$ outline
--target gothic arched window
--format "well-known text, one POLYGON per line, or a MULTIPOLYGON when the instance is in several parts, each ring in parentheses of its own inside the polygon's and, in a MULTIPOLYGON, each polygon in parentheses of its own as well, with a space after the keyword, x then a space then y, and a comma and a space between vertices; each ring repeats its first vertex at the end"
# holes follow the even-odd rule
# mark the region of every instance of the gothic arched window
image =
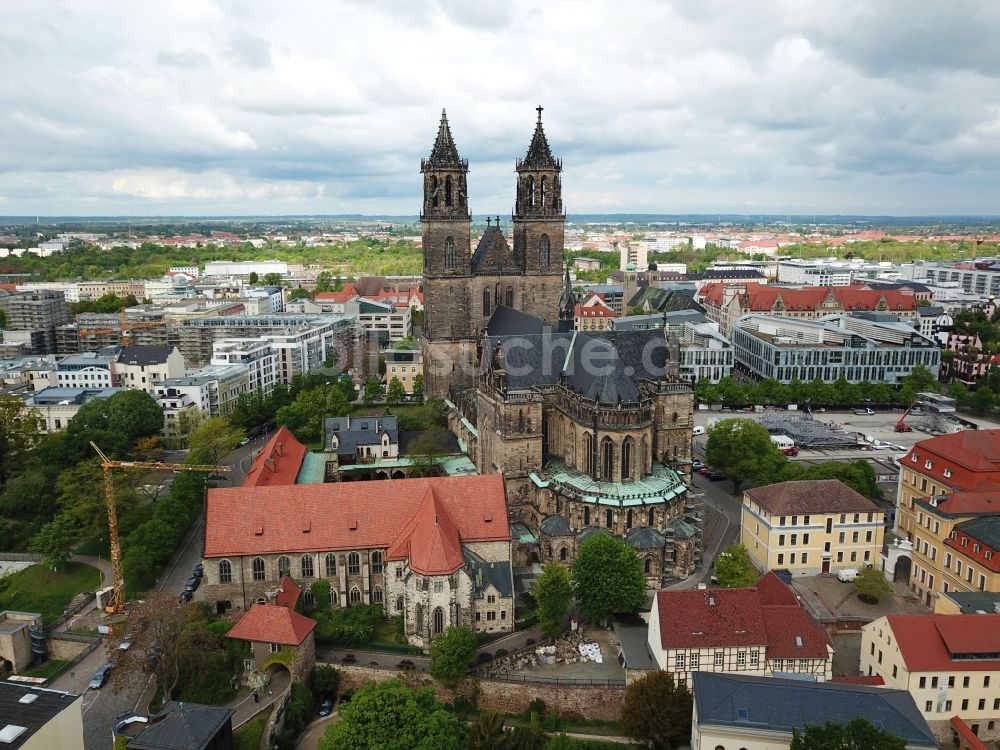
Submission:
POLYGON ((436 176, 431 176, 430 181, 431 203, 432 207, 438 207, 439 203, 438 188, 438 180, 436 176))
POLYGON ((372 551, 371 560, 372 573, 381 573, 383 569, 383 553, 379 550, 377 550, 373 552, 372 551))
POLYGON ((349 600, 351 604, 356 604, 361 602, 361 592, 357 587, 353 587, 350 591, 349 596, 349 600))
POLYGON ((631 509, 627 511, 626 520, 626 529, 631 529, 633 522, 633 513, 631 509))
POLYGON ((325 568, 327 577, 332 577, 336 576, 337 572, 336 554, 330 553, 325 556, 325 568))
POLYGON ((590 509, 587 507, 585 507, 583 517, 584 522, 584 526, 590 526, 590 509))
POLYGON ((453 198, 452 181, 449 175, 445 180, 445 205, 450 208, 453 204, 453 198))
POLYGON ((453 238, 449 236, 445 241, 445 266, 446 270, 452 270, 456 267, 457 259, 456 246, 453 238))
POLYGON ((383 591, 381 587, 377 586, 373 589, 372 596, 372 601, 379 604, 383 602, 383 591))
POLYGON ((491 298, 489 289, 483 289, 483 317, 489 317, 491 310, 491 298))
POLYGON ((224 559, 220 561, 218 568, 219 576, 219 583, 232 583, 232 570, 230 560, 224 559))
POLYGON ((397 612, 403 611, 404 607, 404 597, 401 595, 396 598, 396 604, 395 608, 397 612))
POLYGON ((508 286, 506 290, 506 294, 505 303, 508 308, 513 308, 514 304, 514 292, 512 287, 508 286))
POLYGON ((655 515, 653 509, 648 510, 647 524, 650 528, 654 526, 655 515))
POLYGON ((549 238, 545 233, 539 237, 539 266, 546 269, 550 264, 550 242, 549 238))
POLYGON ((277 563, 278 575, 279 579, 284 576, 290 575, 291 568, 290 559, 286 556, 280 556, 277 563))
POLYGON ((621 472, 623 480, 631 478, 631 470, 633 446, 632 438, 628 437, 623 441, 621 451, 621 472))
POLYGON ((568 553, 566 547, 561 547, 559 553, 559 559, 562 561, 566 561, 568 553))
POLYGON ((540 185, 539 204, 541 208, 545 208, 546 194, 547 182, 545 177, 543 176, 540 181, 540 185))
POLYGON ((433 631, 435 635, 443 632, 445 628, 445 615, 444 610, 440 607, 436 607, 433 613, 433 631))
POLYGON ((527 199, 529 208, 534 208, 535 204, 535 182, 534 177, 529 177, 527 184, 527 199))
POLYGON ((306 554, 302 556, 300 563, 301 567, 301 578, 309 578, 314 577, 314 561, 312 555, 306 554))
POLYGON ((650 575, 652 570, 652 558, 646 558, 644 562, 644 572, 646 575, 650 575))
POLYGON ((584 439, 583 443, 585 452, 584 461, 587 474, 594 475, 595 471, 593 449, 593 436, 589 433, 584 433, 584 439))
POLYGON ((348 575, 360 575, 360 556, 357 552, 353 552, 348 555, 348 575))
POLYGON ((602 442, 602 478, 606 480, 612 479, 613 475, 614 451, 614 445, 609 438, 605 438, 602 442))
POLYGON ((252 577, 254 581, 263 581, 265 578, 265 564, 263 559, 259 557, 253 559, 252 564, 252 577))
POLYGON ((610 509, 606 511, 606 516, 605 520, 607 529, 611 529, 613 526, 613 513, 610 509))

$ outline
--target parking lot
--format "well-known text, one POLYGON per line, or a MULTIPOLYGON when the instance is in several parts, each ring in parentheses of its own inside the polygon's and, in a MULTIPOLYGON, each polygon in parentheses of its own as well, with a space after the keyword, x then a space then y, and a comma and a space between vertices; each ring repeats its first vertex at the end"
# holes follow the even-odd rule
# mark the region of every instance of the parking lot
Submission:
POLYGON ((792 579, 792 585, 804 603, 818 619, 825 620, 841 618, 862 618, 873 620, 888 614, 922 614, 930 612, 908 588, 904 582, 896 582, 891 584, 894 593, 875 604, 866 604, 859 599, 856 589, 852 584, 840 581, 834 574, 796 577, 792 579))

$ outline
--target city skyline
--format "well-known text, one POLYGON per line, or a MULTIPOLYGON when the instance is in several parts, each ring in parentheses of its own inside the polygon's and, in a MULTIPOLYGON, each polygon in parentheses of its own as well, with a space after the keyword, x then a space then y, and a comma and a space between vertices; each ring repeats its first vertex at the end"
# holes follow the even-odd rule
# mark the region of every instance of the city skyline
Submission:
POLYGON ((574 13, 572 4, 441 2, 289 3, 281 11, 220 1, 152 9, 121 3, 49 6, 15 2, 6 9, 10 22, 0 34, 8 77, 0 87, 0 215, 415 215, 420 203, 419 160, 429 153, 443 106, 462 157, 470 160, 469 197, 473 214, 510 214, 514 160, 526 152, 539 104, 552 148, 564 159, 565 207, 570 214, 996 215, 1000 120, 1000 56, 987 36, 1000 20, 1000 9, 985 3, 744 3, 602 3, 574 13))

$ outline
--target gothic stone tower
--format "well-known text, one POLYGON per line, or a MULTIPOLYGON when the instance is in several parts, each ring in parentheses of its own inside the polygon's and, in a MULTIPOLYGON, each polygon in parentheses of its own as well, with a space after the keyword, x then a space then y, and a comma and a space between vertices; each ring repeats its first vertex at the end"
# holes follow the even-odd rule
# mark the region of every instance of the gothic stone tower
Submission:
POLYGON ((503 304, 537 316, 554 325, 558 324, 565 222, 561 194, 561 162, 553 157, 543 130, 540 115, 526 157, 516 163, 518 180, 512 230, 513 248, 509 246, 499 223, 489 226, 472 252, 467 186, 468 163, 460 158, 444 112, 430 158, 421 162, 424 191, 422 214, 424 266, 425 319, 424 362, 426 394, 443 397, 451 384, 471 386, 475 383, 476 345, 479 334, 496 305, 503 304))

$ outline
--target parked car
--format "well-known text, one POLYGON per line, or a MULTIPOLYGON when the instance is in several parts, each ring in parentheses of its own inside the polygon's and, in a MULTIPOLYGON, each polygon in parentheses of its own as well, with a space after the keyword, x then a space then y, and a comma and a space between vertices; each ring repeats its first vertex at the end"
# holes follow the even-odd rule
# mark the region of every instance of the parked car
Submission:
POLYGON ((693 470, 697 472, 706 465, 702 462, 697 460, 692 460, 692 466, 693 470))
POLYGON ((345 665, 355 664, 357 663, 357 659, 355 655, 350 653, 341 658, 341 663, 345 665))
POLYGON ((712 468, 706 465, 704 465, 696 471, 697 473, 703 476, 707 476, 709 474, 713 472, 712 468))
POLYGON ((725 474, 721 472, 717 471, 711 471, 706 475, 709 480, 714 482, 717 481, 722 481, 727 478, 725 474))
POLYGON ((125 711, 117 715, 115 722, 115 730, 120 733, 132 723, 149 723, 149 716, 132 711, 125 711))
POLYGON ((198 577, 193 576, 187 580, 184 586, 184 590, 192 592, 196 591, 200 585, 201 579, 198 577))
POLYGON ((179 600, 180 603, 187 603, 193 600, 193 592, 189 590, 186 590, 180 593, 179 600))
POLYGON ((108 663, 99 668, 95 673, 90 681, 89 686, 92 689, 99 689, 103 687, 114 664, 108 663))
POLYGON ((845 568, 837 571, 837 579, 843 582, 852 582, 858 577, 858 570, 854 568, 845 568))
POLYGON ((397 668, 403 670, 415 670, 416 666, 412 660, 407 659, 403 659, 397 664, 397 668))
POLYGON ((204 575, 204 567, 202 563, 195 564, 195 566, 192 573, 193 577, 202 578, 204 575))
POLYGON ((326 697, 321 703, 318 710, 318 715, 322 717, 328 716, 332 711, 332 707, 333 703, 331 697, 326 697))
POLYGON ((861 415, 866 416, 875 414, 874 410, 869 408, 860 408, 858 409, 854 409, 853 412, 856 415, 861 415))
POLYGON ((883 450, 892 449, 893 447, 890 443, 878 440, 875 440, 872 444, 872 448, 875 450, 883 450))

